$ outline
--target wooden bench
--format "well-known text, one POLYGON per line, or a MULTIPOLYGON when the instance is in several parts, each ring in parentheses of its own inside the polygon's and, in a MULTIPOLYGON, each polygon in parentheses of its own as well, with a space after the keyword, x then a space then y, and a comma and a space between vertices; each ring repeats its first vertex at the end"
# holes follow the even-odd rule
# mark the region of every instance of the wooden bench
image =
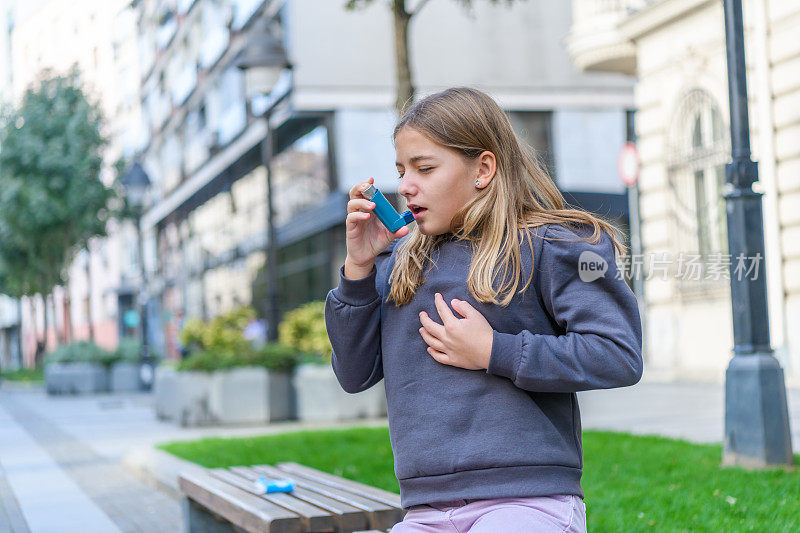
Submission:
POLYGON ((405 513, 401 507, 399 495, 324 472, 296 463, 280 463, 274 466, 263 465, 200 470, 182 473, 179 477, 179 484, 182 495, 186 531, 193 533, 244 532, 254 533, 273 532, 385 532, 402 519, 405 513), (287 478, 294 482, 294 491, 289 493, 258 494, 253 481, 264 475, 268 480, 287 478))

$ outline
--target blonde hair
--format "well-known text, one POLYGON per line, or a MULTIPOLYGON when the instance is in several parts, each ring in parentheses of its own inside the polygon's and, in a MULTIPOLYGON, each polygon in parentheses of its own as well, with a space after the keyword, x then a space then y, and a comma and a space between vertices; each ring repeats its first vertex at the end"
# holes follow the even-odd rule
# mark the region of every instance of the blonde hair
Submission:
MULTIPOLYGON (((468 276, 468 289, 477 301, 508 306, 516 292, 522 273, 520 232, 525 234, 529 247, 533 250, 529 231, 518 231, 551 223, 567 225, 584 224, 594 227, 592 235, 584 240, 593 244, 599 240, 603 230, 608 234, 619 251, 623 254, 623 248, 615 237, 615 228, 607 222, 585 211, 566 208, 563 196, 545 170, 532 148, 521 142, 514 132, 507 116, 493 99, 481 91, 460 87, 446 90, 426 97, 405 110, 394 129, 393 140, 404 127, 411 128, 437 143, 453 150, 469 160, 475 160, 484 150, 495 154, 497 164, 496 173, 490 183, 456 213, 451 221, 451 231, 457 239, 471 241, 473 254, 468 276), (502 267, 502 283, 498 289, 493 286, 502 267)), ((391 288, 386 301, 392 300, 399 306, 410 302, 420 284, 426 280, 420 278, 426 265, 433 262, 431 252, 446 238, 441 235, 425 235, 415 226, 396 250, 396 259, 389 280, 391 288)), ((533 268, 528 281, 520 292, 527 288, 533 277, 533 268)))

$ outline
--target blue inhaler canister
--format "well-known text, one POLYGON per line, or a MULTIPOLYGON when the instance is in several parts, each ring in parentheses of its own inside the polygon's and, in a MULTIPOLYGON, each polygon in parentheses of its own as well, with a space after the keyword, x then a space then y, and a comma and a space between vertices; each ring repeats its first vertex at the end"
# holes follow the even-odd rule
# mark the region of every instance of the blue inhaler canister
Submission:
POLYGON ((266 476, 261 476, 254 481, 254 483, 256 492, 260 494, 266 494, 278 492, 292 492, 294 489, 294 482, 290 479, 267 480, 266 476))
POLYGON ((376 205, 373 211, 380 221, 393 233, 397 231, 403 226, 415 221, 412 211, 405 211, 402 215, 397 212, 391 204, 380 191, 372 185, 371 185, 361 193, 376 205))

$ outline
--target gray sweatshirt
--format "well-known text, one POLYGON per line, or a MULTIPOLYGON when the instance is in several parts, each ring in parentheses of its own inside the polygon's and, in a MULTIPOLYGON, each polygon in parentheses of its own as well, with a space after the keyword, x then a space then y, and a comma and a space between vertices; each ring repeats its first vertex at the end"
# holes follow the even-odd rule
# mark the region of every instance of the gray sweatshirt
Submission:
POLYGON ((524 240, 522 246, 523 274, 517 292, 524 286, 535 264, 533 281, 505 307, 477 302, 467 289, 467 276, 472 254, 471 243, 450 238, 432 253, 436 266, 428 265, 422 277, 426 278, 409 304, 398 306, 385 302, 396 249, 401 239, 393 242, 378 258, 366 279, 348 280, 341 266, 339 286, 327 294, 325 313, 327 331, 333 348, 332 367, 344 391, 360 393, 385 379, 390 438, 403 507, 462 499, 481 499, 566 494, 584 495, 580 482, 583 467, 580 416, 576 391, 627 386, 637 383, 642 375, 641 324, 635 296, 618 275, 611 238, 604 234, 595 246, 578 239, 592 232, 551 224, 532 229, 533 253, 524 240), (421 310, 442 324, 433 297, 439 291, 447 304, 454 298, 468 301, 494 328, 490 362, 487 370, 467 370, 437 362, 426 350, 427 345, 419 333, 421 310))

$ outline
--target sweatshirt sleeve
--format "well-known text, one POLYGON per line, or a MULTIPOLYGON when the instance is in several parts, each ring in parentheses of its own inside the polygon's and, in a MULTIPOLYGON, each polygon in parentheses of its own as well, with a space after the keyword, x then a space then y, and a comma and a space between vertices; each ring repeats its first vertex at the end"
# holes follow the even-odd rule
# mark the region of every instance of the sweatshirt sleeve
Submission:
POLYGON ((339 286, 329 292, 326 299, 325 312, 326 330, 332 346, 332 366, 339 383, 346 392, 353 393, 364 391, 379 382, 383 377, 381 353, 380 316, 381 299, 376 287, 377 269, 374 265, 371 271, 364 279, 350 280, 344 276, 344 265, 339 270, 340 277, 339 286))
POLYGON ((605 232, 594 246, 581 239, 566 227, 553 225, 547 228, 539 261, 539 285, 544 306, 564 334, 557 335, 534 334, 527 330, 514 334, 494 332, 491 355, 487 373, 507 377, 518 387, 529 391, 552 392, 571 392, 633 385, 641 379, 643 367, 641 322, 635 296, 618 273, 612 240, 605 232))

